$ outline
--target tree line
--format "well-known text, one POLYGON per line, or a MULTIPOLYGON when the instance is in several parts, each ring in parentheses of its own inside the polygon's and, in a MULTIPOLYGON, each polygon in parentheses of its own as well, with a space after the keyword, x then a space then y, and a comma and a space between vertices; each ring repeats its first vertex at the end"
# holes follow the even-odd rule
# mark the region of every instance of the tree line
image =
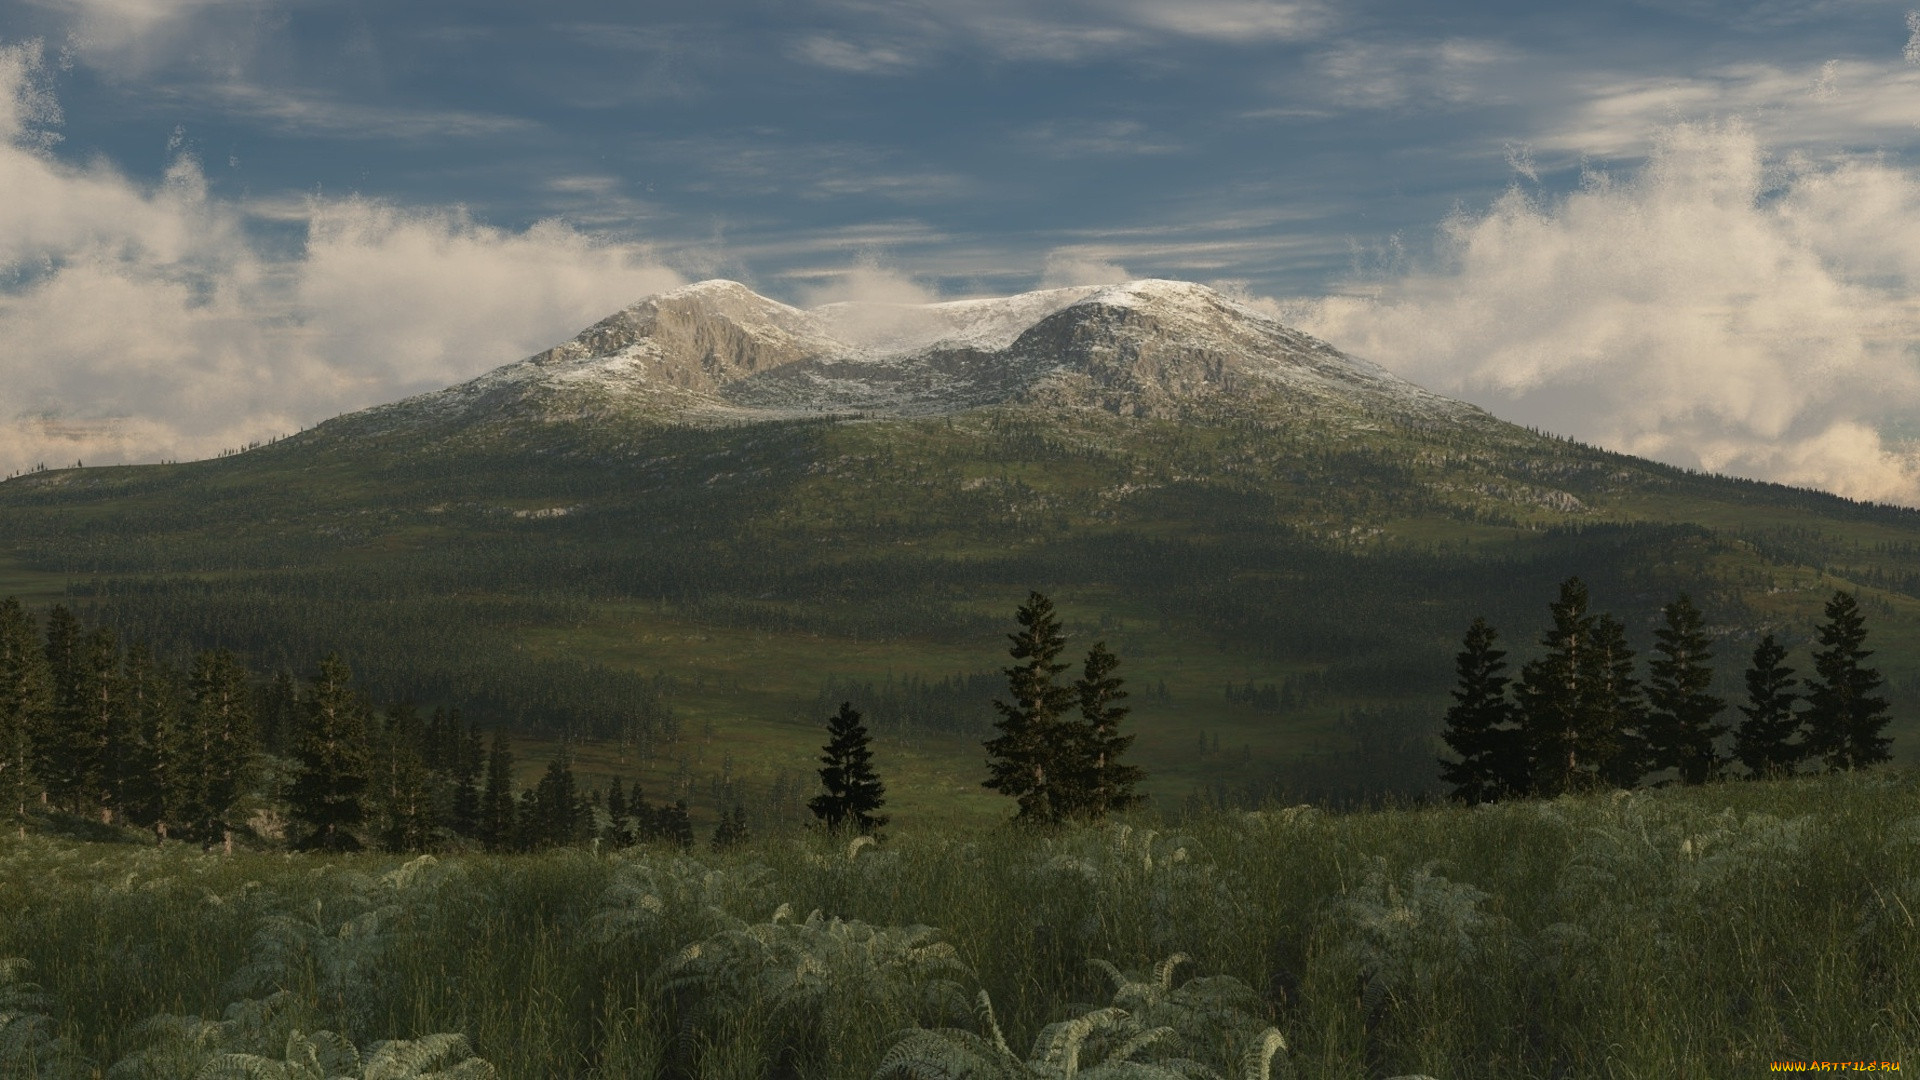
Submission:
POLYGON ((1888 701, 1875 695, 1883 679, 1867 662, 1865 618, 1854 594, 1839 590, 1825 605, 1825 621, 1817 629, 1812 678, 1800 679, 1785 663, 1788 651, 1769 633, 1754 647, 1745 676, 1747 695, 1737 728, 1721 720, 1729 703, 1711 693, 1714 656, 1701 612, 1684 593, 1665 606, 1643 685, 1621 621, 1609 614, 1592 612, 1587 587, 1576 577, 1565 580, 1550 608, 1551 625, 1539 639, 1545 653, 1523 665, 1517 679, 1511 678, 1494 628, 1482 617, 1471 623, 1456 659, 1457 683, 1442 736, 1458 760, 1441 760, 1441 775, 1458 801, 1476 802, 1608 788, 1631 788, 1650 775, 1669 770, 1681 784, 1699 784, 1723 778, 1736 761, 1753 777, 1789 776, 1810 761, 1833 771, 1863 769, 1889 760, 1888 701), (1730 751, 1721 747, 1731 731, 1730 751))

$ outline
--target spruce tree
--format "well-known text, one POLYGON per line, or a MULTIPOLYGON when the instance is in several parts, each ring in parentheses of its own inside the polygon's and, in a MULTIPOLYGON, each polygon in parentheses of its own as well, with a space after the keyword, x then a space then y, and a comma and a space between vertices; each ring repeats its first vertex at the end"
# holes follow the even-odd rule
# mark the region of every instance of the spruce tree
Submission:
POLYGON ((1753 778, 1771 778, 1792 775, 1806 752, 1796 737, 1802 729, 1802 716, 1794 707, 1799 698, 1794 670, 1783 665, 1787 652, 1769 633, 1756 645, 1745 677, 1749 701, 1739 709, 1746 717, 1735 733, 1733 754, 1753 778))
POLYGON ((16 598, 9 597, 0 604, 0 819, 24 829, 26 809, 39 787, 35 774, 36 760, 35 741, 45 729, 51 705, 51 677, 33 620, 16 598))
POLYGON ((662 805, 659 813, 661 838, 684 851, 691 850, 695 840, 690 818, 689 809, 684 800, 678 800, 670 806, 662 805))
POLYGON ((622 780, 616 775, 610 782, 602 799, 608 816, 607 842, 616 847, 627 847, 632 845, 635 839, 630 817, 626 792, 622 780))
MULTIPOLYGON (((449 827, 455 835, 470 839, 479 837, 482 793, 481 785, 487 759, 485 744, 477 721, 469 721, 464 726, 453 765, 451 781, 452 787, 449 818, 449 827)), ((458 728, 461 717, 458 709, 452 711, 452 722, 458 728)))
POLYGON ((206 846, 221 840, 236 824, 231 817, 243 793, 256 749, 257 724, 253 710, 255 696, 250 689, 247 670, 233 654, 225 649, 198 653, 188 681, 190 700, 187 728, 193 749, 188 765, 193 774, 190 826, 206 846))
POLYGON ((1524 665, 1516 689, 1533 788, 1537 794, 1553 796, 1590 786, 1597 774, 1598 763, 1593 758, 1590 676, 1594 617, 1588 612, 1589 596, 1585 585, 1576 576, 1562 583, 1558 599, 1550 605, 1552 625, 1539 642, 1548 652, 1524 665))
POLYGON ((584 841, 589 821, 588 809, 581 795, 572 769, 570 752, 564 750, 560 756, 552 760, 534 790, 533 820, 530 824, 530 836, 535 847, 568 846, 584 841))
POLYGON ((84 740, 80 727, 83 710, 80 685, 83 631, 76 617, 63 605, 55 605, 47 615, 45 655, 50 699, 35 739, 35 770, 47 798, 57 806, 72 807, 85 779, 84 740))
POLYGON ((819 773, 824 793, 809 800, 809 808, 830 832, 848 828, 858 833, 872 833, 886 824, 889 818, 873 813, 885 804, 885 788, 873 768, 869 734, 858 711, 853 709, 850 702, 843 702, 837 714, 828 721, 829 740, 823 749, 819 773))
POLYGON ((87 809, 97 811, 103 823, 111 823, 127 802, 133 762, 120 649, 116 635, 107 627, 97 627, 83 639, 76 695, 77 708, 66 731, 67 742, 64 751, 72 767, 71 809, 77 813, 87 809))
POLYGON ((1071 753, 1064 770, 1069 790, 1063 812, 1098 821, 1111 812, 1127 809, 1139 800, 1132 789, 1145 776, 1141 768, 1120 761, 1134 741, 1134 734, 1120 735, 1119 726, 1131 709, 1117 703, 1128 696, 1123 679, 1115 673, 1119 661, 1102 640, 1091 647, 1084 662, 1082 676, 1073 686, 1079 700, 1080 718, 1067 743, 1071 753))
POLYGON ((299 832, 295 844, 302 848, 335 851, 357 850, 361 843, 353 831, 364 822, 371 766, 368 724, 365 707, 351 687, 351 669, 335 655, 323 659, 304 696, 302 723, 292 746, 296 772, 288 794, 290 815, 299 832))
POLYGON ((129 797, 128 818, 132 823, 153 829, 159 840, 189 835, 191 788, 194 779, 193 756, 187 715, 175 672, 159 662, 145 646, 138 643, 128 650, 125 666, 125 682, 130 734, 135 750, 135 779, 129 797))
POLYGON ((1714 674, 1709 664, 1713 657, 1701 614, 1684 593, 1662 609, 1666 624, 1656 632, 1655 658, 1649 662, 1648 705, 1648 766, 1653 769, 1674 768, 1683 784, 1698 785, 1718 777, 1726 761, 1716 749, 1716 739, 1729 729, 1715 720, 1727 703, 1709 692, 1714 674))
POLYGON ((1527 758, 1516 706, 1508 699, 1505 651, 1495 648, 1498 635, 1482 616, 1473 621, 1463 639, 1463 649, 1456 657, 1457 687, 1452 693, 1455 703, 1446 712, 1443 739, 1460 760, 1441 762, 1441 778, 1453 787, 1451 798, 1471 804, 1494 801, 1524 794, 1530 789, 1527 758))
POLYGON ((257 741, 260 748, 270 754, 281 755, 287 752, 293 732, 298 729, 300 722, 300 707, 296 677, 289 669, 281 668, 258 688, 256 705, 257 741))
POLYGON ((1864 648, 1866 633, 1863 615, 1853 594, 1838 590, 1824 608, 1827 621, 1818 628, 1817 639, 1821 647, 1813 655, 1817 679, 1808 685, 1805 746, 1809 756, 1819 757, 1831 772, 1861 769, 1890 760, 1890 740, 1880 734, 1888 722, 1888 702, 1872 693, 1883 684, 1879 672, 1863 663, 1873 653, 1864 648))
POLYGON ((1015 665, 1004 669, 1012 702, 993 702, 1002 718, 995 725, 1001 734, 983 744, 989 755, 989 777, 982 785, 1018 800, 1018 820, 1030 823, 1058 822, 1064 809, 1057 804, 1063 766, 1063 714, 1076 703, 1075 688, 1055 684, 1055 678, 1069 666, 1057 660, 1066 643, 1051 601, 1036 590, 1015 613, 1021 631, 1008 635, 1015 665))
POLYGON ((431 773, 422 758, 423 734, 417 711, 411 703, 395 703, 387 708, 373 765, 375 781, 372 794, 381 846, 389 852, 417 852, 425 850, 431 842, 435 818, 431 773))
POLYGON ((516 820, 512 754, 504 732, 495 730, 487 759, 485 788, 481 799, 478 828, 479 838, 487 849, 492 851, 507 850, 514 846, 516 820))
POLYGON ((1616 788, 1632 788, 1644 774, 1647 753, 1644 732, 1646 706, 1639 684, 1633 673, 1634 653, 1626 641, 1624 624, 1610 614, 1602 614, 1595 620, 1592 646, 1588 654, 1592 666, 1585 678, 1589 695, 1587 754, 1596 764, 1597 781, 1616 788))
POLYGON ((743 807, 736 803, 728 810, 722 813, 710 841, 710 845, 714 851, 724 851, 746 843, 750 837, 750 833, 743 807))

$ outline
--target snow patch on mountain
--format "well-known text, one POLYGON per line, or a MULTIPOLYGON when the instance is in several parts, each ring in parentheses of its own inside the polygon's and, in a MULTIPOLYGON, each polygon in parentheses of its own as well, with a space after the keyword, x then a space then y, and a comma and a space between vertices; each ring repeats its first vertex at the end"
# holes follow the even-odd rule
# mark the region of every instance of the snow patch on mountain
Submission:
POLYGON ((1006 297, 927 304, 837 303, 806 310, 770 300, 733 281, 707 280, 642 299, 552 349, 457 386, 370 411, 391 423, 418 417, 529 413, 545 417, 590 416, 616 412, 668 414, 694 422, 748 420, 850 412, 899 415, 946 413, 997 403, 1024 402, 1099 407, 1123 415, 1169 415, 1198 399, 1287 399, 1300 406, 1345 408, 1437 419, 1479 414, 1471 406, 1435 395, 1201 285, 1152 278, 1118 285, 1048 289, 1006 297))

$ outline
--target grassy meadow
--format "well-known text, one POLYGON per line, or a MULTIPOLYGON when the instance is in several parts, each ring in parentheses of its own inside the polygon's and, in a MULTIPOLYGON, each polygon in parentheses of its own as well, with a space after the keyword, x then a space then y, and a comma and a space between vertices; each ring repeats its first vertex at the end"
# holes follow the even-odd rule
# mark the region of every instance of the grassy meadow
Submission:
POLYGON ((1650 1078, 1755 1076, 1775 1061, 1903 1061, 1920 1051, 1920 771, 1891 771, 1497 804, 1334 814, 1303 807, 1159 818, 1033 834, 997 824, 900 825, 879 844, 809 835, 762 837, 728 852, 580 849, 525 856, 324 856, 6 836, 0 842, 0 992, 0 1076, 432 1075, 534 1078, 581 1077, 1164 1076, 1650 1078))

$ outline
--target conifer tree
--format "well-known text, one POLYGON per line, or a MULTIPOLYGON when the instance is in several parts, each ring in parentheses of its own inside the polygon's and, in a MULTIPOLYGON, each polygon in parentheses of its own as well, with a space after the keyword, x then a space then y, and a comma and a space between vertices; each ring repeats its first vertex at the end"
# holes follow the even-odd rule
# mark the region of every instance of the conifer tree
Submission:
POLYGON ((415 706, 404 702, 390 705, 383 719, 379 749, 373 763, 376 780, 373 793, 381 846, 390 852, 416 852, 425 850, 431 841, 435 817, 432 794, 432 777, 422 757, 423 734, 415 706))
POLYGON ((528 828, 533 847, 567 846, 579 843, 585 838, 589 819, 585 802, 581 795, 572 769, 570 752, 564 751, 560 756, 552 760, 534 790, 533 818, 528 828))
POLYGON ((1524 665, 1516 689, 1533 788, 1539 794, 1553 796, 1589 786, 1596 774, 1591 723, 1591 690, 1589 685, 1594 617, 1588 612, 1589 596, 1585 585, 1576 576, 1561 583, 1558 599, 1550 605, 1552 625, 1539 642, 1548 652, 1524 665))
POLYGON ((246 669, 230 651, 214 649, 197 655, 188 682, 190 701, 187 727, 193 749, 187 763, 192 775, 189 825, 206 846, 214 844, 233 828, 232 814, 245 789, 247 776, 257 749, 257 725, 253 710, 254 699, 246 669))
POLYGON ((1649 663, 1648 764, 1651 769, 1675 768, 1683 784, 1696 785, 1718 777, 1726 761, 1716 749, 1716 739, 1729 729, 1715 720, 1727 703, 1709 692, 1713 674, 1709 662, 1713 657, 1701 614, 1685 593, 1663 608, 1665 626, 1656 631, 1655 658, 1649 663))
POLYGON ((125 663, 125 682, 130 734, 135 750, 135 780, 130 786, 128 820, 153 829, 161 841, 176 835, 183 837, 190 833, 190 786, 193 780, 192 755, 189 727, 175 673, 159 662, 143 644, 130 646, 125 663))
MULTIPOLYGON (((467 838, 476 838, 480 832, 481 782, 487 759, 486 748, 477 721, 469 721, 464 726, 453 765, 449 825, 456 835, 467 838)), ((459 709, 452 710, 452 723, 458 728, 461 719, 459 709)))
POLYGON ((607 842, 616 847, 629 847, 634 841, 633 829, 630 823, 627 796, 622 780, 616 775, 610 782, 603 799, 608 818, 607 842))
POLYGON ((1626 641, 1624 624, 1610 614, 1602 614, 1595 621, 1592 647, 1588 654, 1592 665, 1584 680, 1589 696, 1588 756, 1597 763, 1596 774, 1600 782, 1620 789, 1636 786, 1644 772, 1647 752, 1644 731, 1646 708, 1640 686, 1633 674, 1634 653, 1626 641))
POLYGON ((1506 653, 1494 646, 1499 634, 1482 618, 1475 618, 1464 636, 1462 651, 1456 656, 1457 686, 1452 693, 1455 703, 1446 712, 1443 738, 1460 760, 1440 762, 1442 779, 1453 787, 1451 798, 1471 804, 1493 801, 1524 794, 1529 790, 1528 764, 1517 709, 1507 696, 1506 653))
POLYGON ((1865 648, 1866 628, 1855 596, 1838 590, 1824 608, 1827 621, 1816 630, 1821 648, 1813 653, 1817 679, 1808 685, 1805 746, 1809 756, 1819 757, 1831 772, 1866 768, 1890 760, 1890 740, 1880 734, 1888 722, 1888 702, 1872 693, 1883 684, 1879 672, 1863 663, 1873 653, 1865 648))
POLYGON ((684 851, 692 849, 694 842, 694 837, 688 806, 684 800, 677 800, 674 804, 661 806, 659 815, 661 838, 684 851))
POLYGON ((110 628, 98 627, 84 637, 77 683, 76 708, 65 731, 66 741, 62 751, 70 763, 70 809, 77 813, 87 809, 97 810, 103 823, 110 823, 125 804, 132 763, 120 650, 116 636, 110 628))
POLYGON ((1036 590, 1015 613, 1021 631, 1008 635, 1011 645, 1009 651, 1016 664, 1004 669, 1012 702, 993 702, 1002 718, 995 725, 1001 734, 983 744, 989 755, 989 777, 982 785, 1018 800, 1018 820, 1030 823, 1058 822, 1065 808, 1059 805, 1063 716, 1076 702, 1075 688, 1055 684, 1056 677, 1068 667, 1057 659, 1066 643, 1051 601, 1036 590))
POLYGON ((746 843, 750 837, 750 833, 743 807, 736 803, 728 810, 722 813, 710 841, 710 845, 714 851, 724 851, 746 843))
POLYGON ((371 765, 366 709, 351 687, 351 669, 335 655, 323 659, 304 696, 302 724, 294 740, 295 775, 288 794, 290 816, 301 832, 296 841, 298 847, 334 851, 359 849, 361 843, 353 831, 364 822, 371 765))
POLYGON ((873 813, 885 804, 885 788, 873 768, 870 737, 859 712, 853 709, 850 702, 843 702, 837 714, 828 721, 829 740, 823 749, 819 773, 824 792, 809 801, 810 809, 830 832, 850 828, 859 833, 871 833, 887 823, 888 817, 873 813))
POLYGON ((298 729, 300 722, 300 710, 297 681, 293 672, 283 667, 258 688, 255 714, 257 719, 257 745, 268 754, 281 755, 287 752, 293 732, 298 729))
POLYGON ((51 677, 33 620, 15 597, 0 602, 0 822, 8 821, 23 829, 27 806, 37 792, 35 742, 45 728, 51 705, 51 677))
POLYGON ((1792 775, 1806 752, 1796 737, 1802 730, 1802 716, 1794 707, 1799 698, 1794 670, 1783 665, 1787 651, 1769 633, 1756 645, 1745 677, 1749 701, 1739 709, 1746 717, 1735 733, 1733 756, 1756 778, 1771 778, 1792 775))
POLYGON ((1132 734, 1120 735, 1119 725, 1131 709, 1117 703, 1128 696, 1122 678, 1115 674, 1119 660, 1101 641, 1094 644, 1086 656, 1081 677, 1073 686, 1079 699, 1080 719, 1066 745, 1071 754, 1064 770, 1069 791, 1063 812, 1098 821, 1111 812, 1125 810, 1139 800, 1132 789, 1144 777, 1143 769, 1120 761, 1135 739, 1132 734))
POLYGON ((516 820, 512 754, 504 733, 496 730, 493 736, 486 766, 486 785, 481 799, 478 830, 479 838, 488 850, 506 850, 514 845, 516 820))

